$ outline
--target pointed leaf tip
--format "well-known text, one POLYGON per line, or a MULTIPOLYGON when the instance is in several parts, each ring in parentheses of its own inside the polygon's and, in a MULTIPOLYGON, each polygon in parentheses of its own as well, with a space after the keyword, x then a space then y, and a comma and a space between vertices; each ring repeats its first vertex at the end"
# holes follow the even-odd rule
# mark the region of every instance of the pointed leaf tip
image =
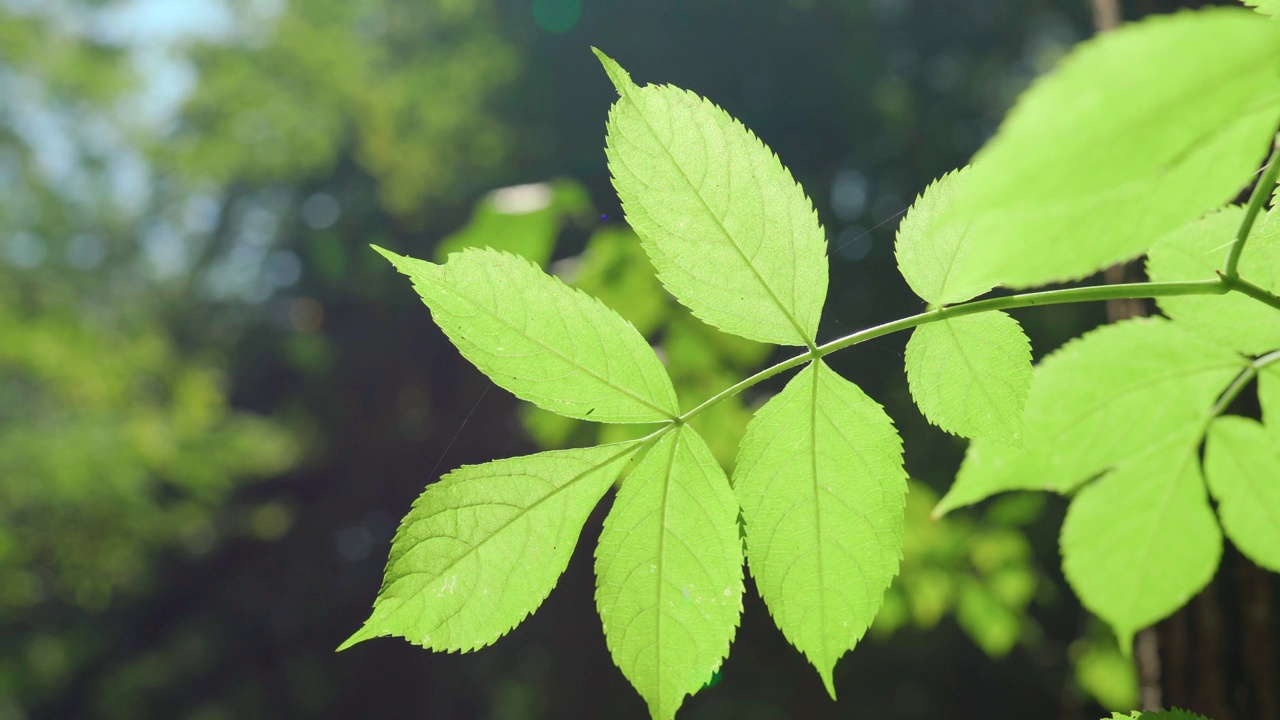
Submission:
POLYGON ((625 95, 626 91, 635 86, 628 72, 620 66, 617 62, 597 48, 593 46, 592 51, 598 58, 613 84, 620 94, 625 95))

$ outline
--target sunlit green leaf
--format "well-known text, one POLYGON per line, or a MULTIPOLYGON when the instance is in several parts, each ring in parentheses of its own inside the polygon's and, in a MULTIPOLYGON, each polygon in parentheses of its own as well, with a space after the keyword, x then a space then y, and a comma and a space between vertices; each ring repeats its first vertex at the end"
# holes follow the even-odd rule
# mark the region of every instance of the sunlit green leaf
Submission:
POLYGON ((614 661, 649 705, 650 714, 657 720, 671 719, 686 697, 703 687, 727 655, 743 607, 742 549, 737 520, 738 508, 723 471, 697 433, 684 424, 673 429, 652 446, 623 483, 602 530, 596 554, 597 602, 607 644, 614 661))
POLYGON ((934 511, 939 515, 997 493, 1015 489, 1040 489, 1066 492, 1115 464, 1176 437, 1198 437, 1220 392, 1248 362, 1243 357, 1182 329, 1164 318, 1141 318, 1105 326, 1072 341, 1049 356, 1036 368, 1027 401, 1022 448, 981 440, 972 443, 953 486, 934 511))
POLYGON ((692 93, 669 86, 636 86, 620 65, 596 51, 621 96, 609 115, 607 149, 610 170, 629 223, 639 233, 664 285, 699 318, 727 332, 774 344, 803 345, 813 342, 827 288, 826 240, 810 201, 774 155, 754 135, 718 107, 692 93))
POLYGON ((1129 460, 1080 492, 1070 505, 1060 534, 1064 575, 1084 606, 1112 625, 1123 649, 1130 648, 1134 633, 1176 611, 1211 580, 1222 554, 1222 539, 1214 514, 1208 503, 1196 453, 1198 438, 1190 442, 1177 441, 1152 448, 1145 454, 1129 460))
MULTIPOLYGON (((1158 303, 1162 311, 1185 327, 1243 353, 1256 354, 1280 347, 1280 314, 1274 309, 1239 293, 1215 295, 1158 298, 1158 303)), ((1183 227, 1161 238, 1151 250, 1146 269, 1153 282, 1213 279, 1224 266, 1228 247, 1233 241, 1244 214, 1243 208, 1231 207, 1183 227)), ((1242 276, 1272 292, 1280 291, 1280 215, 1272 213, 1255 225, 1240 261, 1239 270, 1242 276)))
POLYGON ((930 304, 943 305, 967 300, 991 289, 992 283, 954 277, 953 271, 961 262, 970 245, 967 241, 968 225, 961 223, 937 222, 969 177, 970 168, 966 167, 946 174, 934 181, 915 201, 899 225, 895 245, 895 254, 900 272, 915 293, 930 304))
POLYGON ((792 379, 782 391, 763 406, 748 427, 734 474, 734 491, 742 507, 747 537, 747 555, 754 580, 780 630, 814 665, 833 698, 832 671, 837 660, 859 641, 875 616, 884 593, 899 568, 906 478, 902 465, 901 442, 891 420, 876 402, 817 360, 792 379))
POLYGON ((586 519, 639 445, 632 443, 583 449, 560 450, 459 468, 427 488, 402 522, 393 543, 382 588, 367 623, 338 649, 343 649, 374 636, 396 635, 433 650, 468 651, 490 644, 516 626, 542 603, 566 567, 586 519))
POLYGON ((1259 565, 1280 573, 1280 447, 1259 423, 1250 419, 1234 416, 1224 416, 1215 420, 1210 427, 1206 444, 1204 470, 1210 491, 1217 503, 1223 531, 1243 554, 1259 565))
POLYGON ((563 219, 568 216, 582 215, 590 210, 590 198, 579 182, 565 179, 558 180, 501 188, 490 193, 477 204, 467 225, 437 244, 434 257, 437 262, 444 262, 450 254, 466 248, 488 247, 521 256, 545 268, 551 257, 563 219))
POLYGON ((906 348, 905 363, 910 392, 926 418, 944 430, 961 436, 1015 443, 1021 438, 1023 408, 1032 379, 1031 350, 1029 342, 1016 320, 1000 311, 958 317, 919 326, 913 332, 906 348))
POLYGON ((552 411, 572 417, 603 422, 654 422, 673 418, 677 410, 675 394, 665 370, 641 335, 626 321, 598 301, 543 273, 527 260, 493 250, 469 249, 452 255, 447 263, 439 265, 377 249, 410 278, 437 322, 462 354, 495 382, 519 397, 552 411))
POLYGON ((1233 199, 1259 166, 1280 117, 1280 25, 1243 10, 1216 9, 1149 18, 1079 44, 1052 73, 1040 79, 1019 100, 991 142, 975 157, 972 172, 943 220, 968 227, 967 252, 952 273, 953 282, 979 287, 985 282, 1023 287, 1086 276, 1115 262, 1141 255, 1160 236, 1233 199))

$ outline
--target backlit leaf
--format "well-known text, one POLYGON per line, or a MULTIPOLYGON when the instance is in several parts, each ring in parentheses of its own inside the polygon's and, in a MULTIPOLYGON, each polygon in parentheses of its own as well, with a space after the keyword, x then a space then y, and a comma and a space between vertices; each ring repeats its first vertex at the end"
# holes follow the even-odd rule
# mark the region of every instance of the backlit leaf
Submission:
POLYGON ((522 258, 489 249, 468 249, 454 254, 441 266, 375 248, 411 279, 437 323, 463 355, 499 385, 519 397, 566 416, 603 422, 654 422, 667 420, 678 414, 675 393, 663 367, 643 337, 619 315, 589 295, 569 288, 522 258))
POLYGON ((1220 392, 1248 362, 1243 357, 1189 332, 1162 318, 1140 318, 1105 326, 1072 341, 1043 360, 1035 371, 1026 406, 1022 448, 978 439, 971 444, 953 486, 934 511, 937 516, 997 493, 1017 489, 1038 489, 1065 492, 1114 465, 1178 436, 1198 439, 1220 392))
POLYGON ((727 332, 774 344, 803 345, 813 342, 827 288, 826 240, 811 203, 786 169, 758 138, 718 107, 692 93, 670 86, 636 86, 620 65, 596 51, 621 96, 609 113, 607 147, 610 171, 629 223, 638 232, 663 284, 699 318, 727 332))
POLYGON ((1223 531, 1243 554, 1259 565, 1280 573, 1280 447, 1259 423, 1250 419, 1234 416, 1224 416, 1215 420, 1210 427, 1206 444, 1204 469, 1209 488, 1217 503, 1223 531))
POLYGON ((365 625, 338 649, 344 649, 369 638, 393 634, 432 650, 469 651, 490 644, 512 629, 541 604, 567 566, 585 520, 639 446, 633 443, 582 449, 560 450, 459 468, 428 487, 404 519, 392 544, 383 586, 365 625))
POLYGON ((919 326, 913 332, 906 348, 905 365, 911 393, 926 419, 948 432, 971 438, 983 438, 1015 444, 1021 436, 1023 410, 1032 378, 1031 351, 1029 342, 1016 320, 1001 311, 959 317, 919 326))
POLYGON ((780 630, 813 663, 833 698, 832 671, 837 660, 860 640, 878 611, 884 593, 899 568, 906 483, 900 440, 889 417, 875 401, 817 360, 802 371, 760 409, 748 427, 734 474, 734 490, 743 511, 749 564, 757 586, 780 630))
POLYGON ((944 305, 964 301, 990 290, 992 283, 981 281, 958 282, 953 273, 970 246, 967 241, 968 225, 961 223, 937 222, 957 194, 967 181, 970 170, 966 167, 946 174, 929 185, 915 201, 899 225, 895 245, 895 255, 900 272, 915 293, 932 305, 944 305))
POLYGON ((675 427, 649 448, 638 465, 624 481, 603 527, 596 555, 597 605, 603 624, 606 642, 614 661, 646 701, 655 720, 671 719, 686 697, 702 688, 727 655, 743 605, 742 549, 737 519, 738 507, 724 473, 701 438, 687 424, 675 427))
MULTIPOLYGON (((1244 353, 1257 354, 1280 347, 1280 312, 1240 293, 1228 293, 1223 295, 1211 295, 1161 298, 1157 300, 1161 310, 1184 327, 1244 353)), ((1146 269, 1153 282, 1214 279, 1216 272, 1224 268, 1228 247, 1233 241, 1244 214, 1243 207, 1230 207, 1179 229, 1161 238, 1151 250, 1146 269)), ((1255 225, 1240 261, 1239 271, 1242 276, 1272 292, 1280 291, 1280 216, 1272 213, 1255 225)))
POLYGON ((986 283, 1023 287, 1082 277, 1145 252, 1160 236, 1233 199, 1260 165, 1280 114, 1280 25, 1243 10, 1217 9, 1153 17, 1081 43, 1048 75, 1040 79, 1021 97, 993 139, 975 156, 972 172, 943 220, 968 227, 966 254, 952 273, 953 282, 976 286, 986 283))
POLYGON ((1214 514, 1208 503, 1196 453, 1198 438, 1191 442, 1179 441, 1162 445, 1128 461, 1080 491, 1068 509, 1060 537, 1064 574, 1083 605, 1113 626, 1122 648, 1130 648, 1134 633, 1179 609, 1212 579, 1222 553, 1222 539, 1214 514))

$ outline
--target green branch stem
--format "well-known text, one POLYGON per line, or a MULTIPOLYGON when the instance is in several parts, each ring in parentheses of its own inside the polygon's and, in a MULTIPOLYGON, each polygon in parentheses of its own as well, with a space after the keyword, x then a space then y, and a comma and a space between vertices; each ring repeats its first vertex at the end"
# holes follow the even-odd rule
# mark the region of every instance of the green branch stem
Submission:
MULTIPOLYGON (((725 389, 680 416, 678 422, 687 422, 712 406, 776 375, 842 349, 893 333, 926 324, 982 312, 1064 304, 1080 302, 1196 295, 1221 295, 1230 292, 1239 292, 1280 310, 1280 297, 1249 281, 1223 274, 1217 279, 1181 282, 1147 282, 1081 287, 1024 293, 972 301, 930 310, 843 336, 762 370, 725 389)), ((1255 373, 1261 361, 1261 357, 1254 365, 1255 373)), ((1279 356, 1266 362, 1280 360, 1279 356)))
POLYGON ((1238 267, 1241 255, 1254 223, 1266 200, 1270 195, 1277 182, 1277 178, 1280 173, 1280 133, 1273 141, 1272 153, 1264 166, 1262 177, 1255 186, 1250 197, 1245 214, 1237 233, 1236 237, 1229 250, 1223 274, 1227 278, 1233 280, 1238 279, 1238 267))

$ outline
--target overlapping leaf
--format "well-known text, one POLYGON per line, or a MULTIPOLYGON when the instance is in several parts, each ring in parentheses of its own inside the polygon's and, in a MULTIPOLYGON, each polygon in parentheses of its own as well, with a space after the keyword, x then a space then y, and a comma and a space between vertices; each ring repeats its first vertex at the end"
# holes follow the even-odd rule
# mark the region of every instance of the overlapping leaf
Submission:
POLYGON ((1022 448, 981 440, 972 443, 953 486, 934 511, 939 515, 997 493, 1015 489, 1040 489, 1066 492, 1117 463, 1184 434, 1198 439, 1220 392, 1248 362, 1243 357, 1189 332, 1162 318, 1141 318, 1105 326, 1072 341, 1048 357, 1036 368, 1027 401, 1022 448))
POLYGON ((1280 114, 1280 25, 1243 10, 1216 9, 1151 18, 1078 45, 1053 73, 1038 80, 1020 99, 990 143, 975 157, 972 172, 942 221, 967 227, 967 252, 951 273, 952 281, 970 287, 988 283, 1024 287, 1085 276, 1111 264, 1144 253, 1158 237, 1233 199, 1259 166, 1280 114))
POLYGON ((550 592, 567 565, 586 519, 639 445, 628 443, 583 449, 560 450, 459 468, 427 488, 402 522, 392 546, 383 585, 370 618, 339 650, 373 637, 396 635, 432 650, 468 651, 493 643, 535 610, 550 592))
POLYGON ((1023 410, 1032 378, 1030 344, 1017 321, 1000 311, 958 317, 919 326, 913 332, 906 348, 905 365, 911 394, 927 419, 947 432, 971 438, 980 438, 1015 444, 1021 436, 1023 410))
POLYGON ((607 644, 614 661, 646 701, 654 719, 671 719, 685 698, 702 687, 727 656, 743 605, 742 549, 737 520, 738 509, 726 477, 703 440, 686 424, 665 433, 648 451, 624 482, 605 522, 596 553, 597 601, 607 644))
POLYGON ((888 416, 876 402, 817 360, 792 379, 782 391, 763 406, 748 427, 734 474, 734 490, 744 514, 749 565, 758 588, 782 633, 813 663, 833 698, 832 670, 838 659, 858 642, 878 611, 884 592, 899 568, 907 475, 902 468, 901 442, 888 416))
POLYGON ((1280 573, 1280 446, 1258 422, 1243 417, 1225 416, 1215 420, 1210 428, 1206 445, 1204 470, 1210 491, 1216 500, 1223 530, 1241 552, 1259 565, 1280 573))
POLYGON ((643 337, 618 314, 590 296, 570 288, 522 258, 489 249, 468 249, 450 256, 448 263, 438 265, 377 249, 414 282, 414 287, 431 309, 433 318, 463 355, 499 385, 519 397, 566 416, 603 422, 637 423, 669 420, 678 413, 674 390, 663 367, 643 337))
POLYGON ((1130 647, 1134 633, 1176 611, 1211 580, 1222 554, 1222 538, 1212 509, 1208 504, 1196 454, 1199 438, 1180 439, 1151 448, 1142 456, 1131 458, 1101 479, 1081 490, 1069 507, 1060 536, 1064 574, 1083 605, 1108 622, 1116 632, 1122 648, 1130 647))
POLYGON ((629 223, 638 232, 663 284, 699 318, 727 332, 774 344, 805 345, 813 342, 827 288, 826 240, 811 203, 776 157, 753 134, 719 108, 692 93, 669 86, 636 86, 620 65, 596 51, 621 96, 609 112, 607 150, 611 173, 629 223))
POLYGON ((443 263, 450 254, 466 248, 488 247, 521 256, 543 267, 547 265, 554 249, 561 224, 566 217, 581 216, 590 212, 591 204, 586 189, 577 181, 558 179, 552 181, 501 188, 490 193, 478 202, 468 224, 458 231, 440 241, 435 248, 435 260, 443 263))
POLYGON ((944 305, 968 300, 992 288, 993 284, 973 276, 958 278, 952 272, 962 266, 970 245, 968 241, 968 224, 939 221, 969 177, 970 169, 966 167, 946 174, 929 185, 915 201, 899 225, 895 243, 895 255, 900 272, 915 293, 932 305, 944 305))
MULTIPOLYGON (((1211 295, 1158 298, 1159 308, 1182 326, 1244 353, 1257 354, 1280 347, 1280 312, 1238 292, 1222 295, 1211 295)), ((1224 266, 1228 247, 1233 240, 1244 216, 1244 208, 1230 207, 1181 228, 1163 237, 1151 250, 1146 269, 1153 282, 1213 279, 1224 266)), ((1272 212, 1255 225, 1240 261, 1239 271, 1242 276, 1272 292, 1280 291, 1280 216, 1272 212)))

